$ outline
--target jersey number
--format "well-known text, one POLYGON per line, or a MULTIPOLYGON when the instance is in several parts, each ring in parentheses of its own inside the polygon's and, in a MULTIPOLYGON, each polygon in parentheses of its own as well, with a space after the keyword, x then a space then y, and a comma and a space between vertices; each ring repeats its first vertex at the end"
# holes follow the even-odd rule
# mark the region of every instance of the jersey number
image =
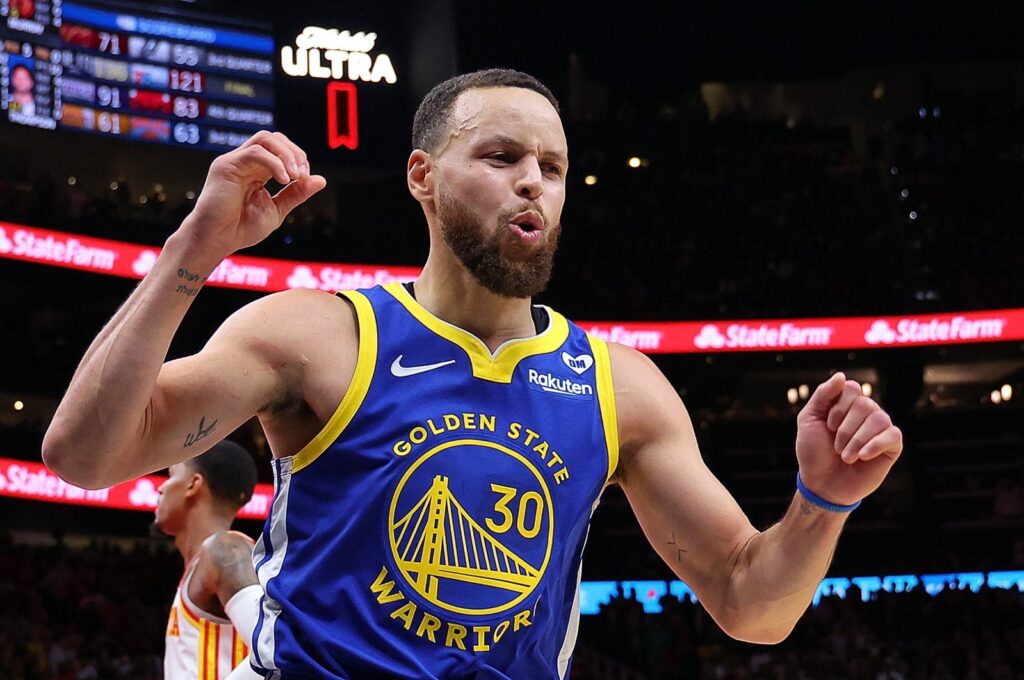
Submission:
POLYGON ((543 512, 543 500, 539 493, 533 491, 529 491, 519 496, 518 507, 515 518, 509 504, 514 501, 519 492, 516 488, 491 483, 491 490, 501 496, 495 503, 494 510, 499 516, 499 521, 495 521, 489 517, 484 519, 489 529, 496 533, 505 533, 511 528, 514 520, 518 531, 523 537, 531 539, 537 536, 541 528, 543 512))

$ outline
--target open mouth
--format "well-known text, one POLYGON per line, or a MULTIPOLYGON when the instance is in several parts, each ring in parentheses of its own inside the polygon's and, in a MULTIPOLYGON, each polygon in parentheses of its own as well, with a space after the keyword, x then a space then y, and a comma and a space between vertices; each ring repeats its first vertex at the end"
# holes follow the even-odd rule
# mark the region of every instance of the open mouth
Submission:
POLYGON ((540 214, 535 211, 527 211, 514 216, 509 223, 516 227, 525 234, 530 234, 534 232, 543 231, 544 225, 544 221, 540 214))

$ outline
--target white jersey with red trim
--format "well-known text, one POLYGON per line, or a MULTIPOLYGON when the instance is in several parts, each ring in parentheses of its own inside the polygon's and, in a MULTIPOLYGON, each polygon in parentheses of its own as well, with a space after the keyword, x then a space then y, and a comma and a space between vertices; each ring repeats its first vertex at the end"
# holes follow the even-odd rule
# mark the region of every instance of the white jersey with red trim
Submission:
POLYGON ((240 637, 229 620, 205 612, 192 603, 188 596, 188 585, 197 563, 194 559, 178 587, 170 613, 165 638, 164 680, 222 680, 238 665, 246 660, 249 650, 247 642, 240 637))

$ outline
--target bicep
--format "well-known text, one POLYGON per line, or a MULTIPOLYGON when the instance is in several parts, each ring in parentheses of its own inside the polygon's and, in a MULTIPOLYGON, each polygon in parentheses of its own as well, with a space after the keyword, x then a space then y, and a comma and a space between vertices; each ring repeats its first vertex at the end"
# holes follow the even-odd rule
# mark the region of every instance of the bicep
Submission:
POLYGON ((723 601, 731 572, 743 547, 757 532, 732 496, 706 466, 701 456, 689 416, 674 389, 650 360, 629 350, 613 352, 613 374, 623 450, 619 481, 648 540, 669 567, 690 586, 713 616, 723 601))
POLYGON ((215 593, 223 608, 236 593, 247 587, 258 583, 252 559, 252 544, 249 539, 235 532, 227 532, 218 536, 206 548, 208 583, 209 589, 215 593))
POLYGON ((162 365, 142 426, 140 469, 133 472, 140 474, 191 458, 204 452, 262 409, 283 391, 286 377, 283 367, 289 364, 283 356, 275 356, 273 337, 260 339, 259 316, 254 310, 243 309, 228 319, 200 352, 162 365))

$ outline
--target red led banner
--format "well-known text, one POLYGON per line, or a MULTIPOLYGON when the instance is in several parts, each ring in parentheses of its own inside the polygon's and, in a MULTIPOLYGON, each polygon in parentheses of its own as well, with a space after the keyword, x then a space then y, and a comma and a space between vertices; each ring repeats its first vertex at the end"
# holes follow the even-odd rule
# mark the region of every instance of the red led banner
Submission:
MULTIPOLYGON (((149 271, 160 252, 160 248, 84 236, 15 224, 0 221, 0 257, 123 277, 140 279, 149 271)), ((207 285, 271 292, 294 288, 314 288, 333 292, 340 289, 361 288, 394 281, 415 279, 420 270, 414 267, 316 263, 233 255, 224 260, 208 278, 207 285)))
MULTIPOLYGON (((645 353, 709 353, 767 351, 837 350, 1015 341, 1024 340, 1024 309, 996 310, 901 316, 727 321, 632 322, 576 322, 587 331, 603 339, 633 347, 645 353)), ((160 248, 70 234, 0 221, 0 257, 130 278, 141 279, 154 264, 160 248)), ((271 292, 292 288, 310 288, 333 291, 415 279, 420 270, 415 267, 316 263, 233 255, 225 259, 208 278, 207 285, 271 292)))
MULTIPOLYGON (((71 485, 58 477, 43 464, 0 457, 0 496, 4 496, 46 502, 153 512, 156 508, 158 496, 157 490, 166 478, 158 475, 149 475, 105 489, 87 490, 71 485)), ((240 519, 265 519, 273 501, 273 486, 268 484, 258 484, 251 500, 237 514, 240 519)))

